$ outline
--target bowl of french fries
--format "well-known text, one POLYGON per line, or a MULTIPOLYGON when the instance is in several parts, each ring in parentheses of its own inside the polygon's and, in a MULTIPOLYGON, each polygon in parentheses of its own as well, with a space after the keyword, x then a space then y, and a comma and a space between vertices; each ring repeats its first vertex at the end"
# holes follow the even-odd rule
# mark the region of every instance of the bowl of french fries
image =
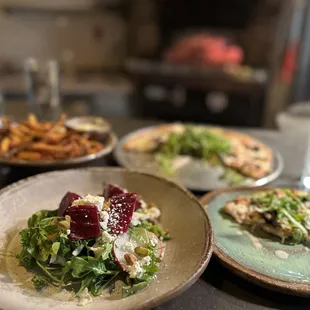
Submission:
POLYGON ((13 122, 3 116, 0 120, 0 164, 4 165, 21 166, 46 167, 75 166, 93 161, 111 153, 117 143, 117 136, 111 131, 107 132, 105 136, 100 139, 94 139, 90 134, 81 132, 65 126, 67 119, 66 115, 62 115, 57 122, 43 121, 39 121, 35 115, 30 114, 26 120, 19 122, 13 122))

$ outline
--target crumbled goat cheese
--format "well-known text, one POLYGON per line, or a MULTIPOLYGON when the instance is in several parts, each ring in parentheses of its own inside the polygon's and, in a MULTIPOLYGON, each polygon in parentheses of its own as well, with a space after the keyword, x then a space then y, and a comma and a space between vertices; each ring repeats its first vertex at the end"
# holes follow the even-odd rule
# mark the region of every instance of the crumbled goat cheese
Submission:
POLYGON ((148 208, 147 207, 147 204, 144 200, 140 199, 141 204, 141 208, 144 209, 148 208))
POLYGON ((100 217, 102 220, 100 223, 100 225, 103 230, 107 230, 108 228, 109 215, 107 211, 101 211, 100 213, 100 217))
POLYGON ((148 266, 148 264, 149 266, 152 260, 150 256, 145 256, 147 257, 142 258, 142 260, 141 260, 143 264, 144 265, 148 266))
POLYGON ((139 212, 134 212, 132 217, 131 224, 134 226, 141 224, 141 221, 148 220, 153 220, 159 218, 161 214, 160 210, 156 207, 150 207, 152 208, 144 209, 139 212))
POLYGON ((124 252, 131 251, 129 252, 134 252, 134 250, 136 246, 135 244, 129 241, 125 243, 122 248, 124 252))
POLYGON ((161 214, 160 210, 156 207, 152 207, 146 210, 148 215, 149 215, 149 219, 155 219, 159 218, 161 214))
POLYGON ((80 306, 84 306, 89 303, 92 302, 92 297, 89 293, 87 288, 85 288, 83 292, 80 294, 79 299, 78 305, 80 306))
POLYGON ((115 240, 115 237, 111 235, 106 231, 103 231, 102 236, 102 240, 105 242, 111 243, 112 242, 115 240))
POLYGON ((137 278, 142 277, 145 271, 144 270, 141 265, 140 261, 136 261, 133 265, 129 267, 129 274, 130 278, 137 278))
POLYGON ((66 233, 68 234, 66 235, 70 235, 71 231, 70 229, 67 229, 66 233))
POLYGON ((104 203, 104 197, 97 196, 93 196, 89 194, 84 197, 81 198, 74 201, 73 200, 72 206, 87 205, 95 205, 100 213, 101 209, 102 210, 104 203))
POLYGON ((141 216, 139 215, 142 213, 134 212, 131 220, 131 224, 134 226, 140 225, 141 223, 141 219, 140 221, 141 216))
POLYGON ((134 263, 132 266, 128 266, 129 274, 130 278, 141 278, 145 272, 145 268, 144 270, 143 266, 149 266, 152 260, 150 256, 146 256, 140 260, 135 262, 134 263))
POLYGON ((158 243, 158 239, 156 237, 152 236, 150 239, 150 242, 151 246, 155 247, 158 243))

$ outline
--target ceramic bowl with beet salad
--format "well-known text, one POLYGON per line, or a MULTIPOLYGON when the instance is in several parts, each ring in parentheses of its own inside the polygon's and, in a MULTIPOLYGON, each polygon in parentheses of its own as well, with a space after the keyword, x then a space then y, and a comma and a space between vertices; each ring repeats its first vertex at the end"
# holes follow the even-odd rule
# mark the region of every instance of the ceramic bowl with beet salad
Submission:
POLYGON ((104 189, 103 194, 98 196, 88 195, 82 197, 75 193, 69 192, 62 199, 57 210, 36 212, 28 221, 28 227, 20 232, 22 250, 18 257, 21 263, 25 268, 33 273, 32 282, 35 289, 44 290, 51 286, 71 292, 73 299, 77 298, 78 303, 82 305, 87 303, 107 290, 114 291, 116 283, 121 283, 122 297, 126 297, 146 288, 156 276, 165 251, 165 241, 170 239, 169 234, 159 225, 160 211, 156 206, 143 200, 138 194, 127 192, 127 190, 109 183, 104 189))

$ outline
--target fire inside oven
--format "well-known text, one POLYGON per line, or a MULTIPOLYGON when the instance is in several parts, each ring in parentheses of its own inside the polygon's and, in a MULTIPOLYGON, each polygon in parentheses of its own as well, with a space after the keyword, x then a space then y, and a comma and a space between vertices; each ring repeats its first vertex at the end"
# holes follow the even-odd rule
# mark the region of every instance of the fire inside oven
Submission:
POLYGON ((204 1, 194 0, 173 0, 160 2, 159 11, 159 20, 161 39, 159 50, 159 56, 168 62, 181 65, 192 65, 200 67, 214 65, 238 65, 244 62, 244 50, 242 44, 242 37, 244 32, 255 15, 257 11, 259 1, 233 0, 204 1))

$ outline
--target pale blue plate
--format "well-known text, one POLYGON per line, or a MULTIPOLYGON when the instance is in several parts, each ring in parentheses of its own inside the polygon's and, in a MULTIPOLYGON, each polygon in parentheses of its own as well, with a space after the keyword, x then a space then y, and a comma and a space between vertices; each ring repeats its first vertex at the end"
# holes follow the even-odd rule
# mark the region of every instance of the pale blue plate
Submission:
POLYGON ((302 245, 294 245, 282 244, 280 239, 264 233, 250 233, 246 228, 241 226, 237 223, 229 216, 222 213, 221 210, 227 201, 233 200, 236 196, 249 194, 260 189, 250 189, 240 188, 231 190, 221 190, 208 194, 201 199, 202 204, 207 207, 207 212, 211 221, 214 231, 214 252, 225 265, 240 275, 251 281, 269 288, 297 295, 310 296, 310 242, 302 245))

